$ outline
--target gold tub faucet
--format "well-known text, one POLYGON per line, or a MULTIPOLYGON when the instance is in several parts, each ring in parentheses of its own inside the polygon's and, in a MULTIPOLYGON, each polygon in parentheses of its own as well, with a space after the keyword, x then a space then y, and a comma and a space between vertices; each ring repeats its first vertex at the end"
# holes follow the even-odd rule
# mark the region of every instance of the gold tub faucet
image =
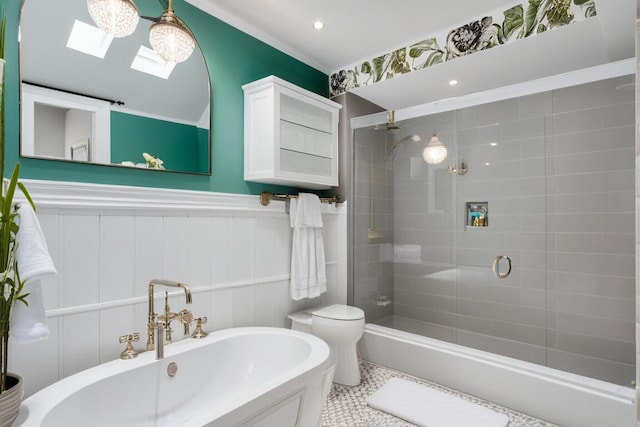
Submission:
MULTIPOLYGON (((152 279, 148 286, 148 313, 147 336, 147 340, 146 349, 149 351, 155 349, 154 340, 154 332, 157 328, 157 315, 154 308, 154 286, 157 285, 176 288, 181 288, 185 291, 186 304, 192 304, 192 297, 190 289, 186 284, 178 282, 161 279, 152 279)), ((165 327, 167 327, 170 320, 168 318, 170 313, 166 314, 164 319, 165 327)), ((166 308, 165 311, 169 311, 166 308)))

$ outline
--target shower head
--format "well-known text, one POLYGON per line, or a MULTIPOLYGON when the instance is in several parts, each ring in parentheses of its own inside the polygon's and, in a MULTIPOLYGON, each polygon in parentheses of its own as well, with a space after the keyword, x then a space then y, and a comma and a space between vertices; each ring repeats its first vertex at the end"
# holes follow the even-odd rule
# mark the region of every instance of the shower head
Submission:
POLYGON ((408 140, 410 140, 414 142, 419 142, 421 141, 421 137, 419 135, 415 134, 414 135, 410 135, 403 138, 399 141, 398 140, 398 144, 402 143, 408 140))

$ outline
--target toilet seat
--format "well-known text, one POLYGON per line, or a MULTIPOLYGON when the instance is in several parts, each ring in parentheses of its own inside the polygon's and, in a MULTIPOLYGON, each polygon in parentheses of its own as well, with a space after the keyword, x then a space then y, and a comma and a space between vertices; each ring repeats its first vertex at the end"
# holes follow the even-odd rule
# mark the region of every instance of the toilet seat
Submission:
POLYGON ((335 304, 330 306, 329 306, 316 310, 312 312, 312 316, 322 317, 322 318, 345 321, 351 321, 364 319, 365 315, 364 311, 361 309, 356 307, 339 304, 335 304))

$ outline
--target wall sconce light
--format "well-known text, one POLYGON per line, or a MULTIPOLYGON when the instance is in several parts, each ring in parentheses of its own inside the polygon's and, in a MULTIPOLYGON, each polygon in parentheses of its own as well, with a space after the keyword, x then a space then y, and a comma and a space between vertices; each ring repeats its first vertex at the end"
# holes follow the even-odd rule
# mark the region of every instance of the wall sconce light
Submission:
POLYGON ((445 159, 447 155, 447 149, 442 143, 439 139, 436 132, 434 131, 432 138, 423 151, 423 157, 426 163, 434 165, 437 164, 442 163, 445 159))
POLYGON ((92 19, 98 28, 107 33, 111 34, 115 37, 125 37, 131 35, 135 30, 139 21, 139 15, 138 10, 134 3, 130 0, 87 0, 88 11, 92 19))
MULTIPOLYGON (((195 47, 195 37, 180 18, 176 16, 173 10, 173 0, 168 0, 168 7, 160 17, 155 19, 149 30, 149 41, 156 54, 165 61, 177 63, 182 62, 189 58, 195 47)), ((87 0, 88 9, 91 17, 98 28, 117 37, 126 37, 134 32, 139 20, 138 10, 132 0, 87 0)))

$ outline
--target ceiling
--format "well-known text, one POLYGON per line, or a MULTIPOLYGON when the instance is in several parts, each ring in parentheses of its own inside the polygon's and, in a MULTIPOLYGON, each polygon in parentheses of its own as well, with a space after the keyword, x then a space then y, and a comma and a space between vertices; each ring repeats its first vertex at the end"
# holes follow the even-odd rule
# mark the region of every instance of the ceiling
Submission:
MULTIPOLYGON (((393 2, 385 0, 187 0, 187 2, 327 74, 352 66, 360 62, 470 22, 494 11, 507 9, 526 0, 404 0, 393 2), (317 18, 325 22, 325 28, 318 32, 311 26, 317 18)), ((399 109, 532 80, 625 59, 635 56, 635 26, 636 0, 596 0, 597 16, 532 37, 511 43, 358 89, 353 92, 387 109, 399 109), (450 87, 447 82, 452 79, 460 81, 456 87, 450 87)))

